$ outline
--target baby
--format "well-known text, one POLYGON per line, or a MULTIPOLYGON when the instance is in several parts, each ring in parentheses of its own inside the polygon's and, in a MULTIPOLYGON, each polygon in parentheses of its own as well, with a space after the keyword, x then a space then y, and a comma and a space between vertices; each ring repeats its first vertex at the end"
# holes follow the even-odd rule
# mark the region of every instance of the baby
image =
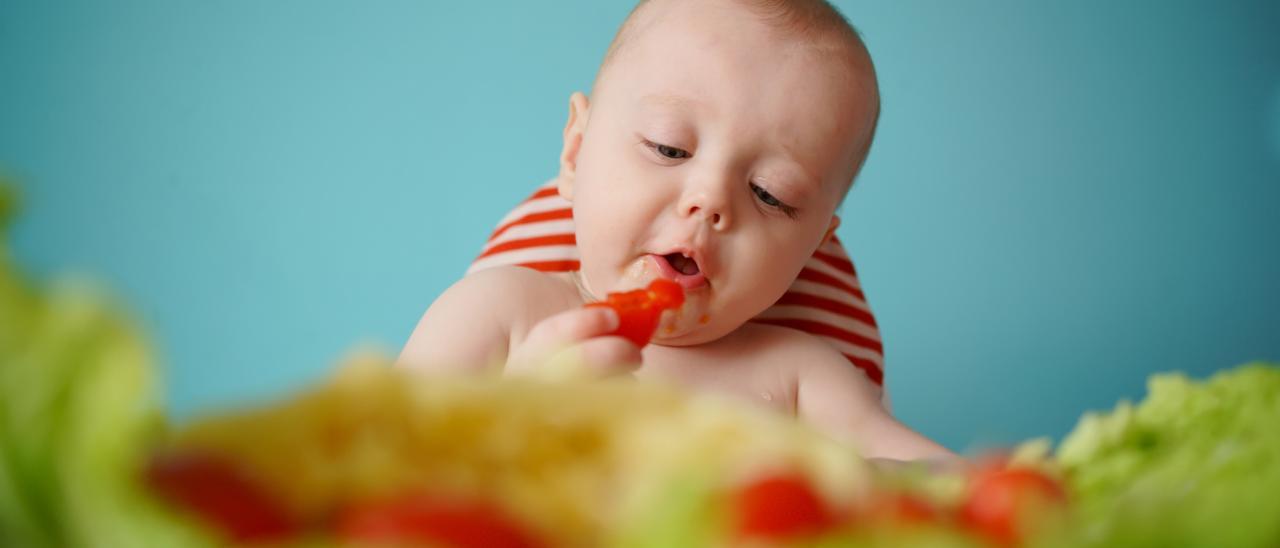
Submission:
POLYGON ((807 260, 840 224, 836 211, 868 154, 879 113, 878 85, 869 53, 843 17, 824 0, 647 0, 637 6, 610 45, 590 96, 572 94, 559 165, 558 192, 572 203, 581 270, 548 274, 515 266, 474 272, 449 288, 426 312, 398 358, 403 367, 437 371, 501 363, 505 374, 524 374, 567 352, 603 375, 630 374, 741 397, 798 417, 835 438, 857 445, 867 457, 902 460, 951 458, 949 451, 897 422, 882 406, 877 387, 829 344, 798 330, 747 322, 782 297, 807 260), (618 324, 617 314, 607 308, 583 308, 608 293, 641 287, 658 277, 675 280, 685 289, 686 301, 680 314, 666 313, 651 343, 643 348, 610 333, 618 324))

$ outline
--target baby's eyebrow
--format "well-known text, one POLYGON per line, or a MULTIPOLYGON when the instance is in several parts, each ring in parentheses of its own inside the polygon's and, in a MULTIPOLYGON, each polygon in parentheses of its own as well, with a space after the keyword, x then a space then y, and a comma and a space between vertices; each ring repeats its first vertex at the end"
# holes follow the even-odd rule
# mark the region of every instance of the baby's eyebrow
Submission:
POLYGON ((702 102, 682 95, 665 92, 660 93, 654 93, 643 96, 639 101, 646 106, 652 106, 673 108, 683 110, 695 110, 703 106, 702 102))

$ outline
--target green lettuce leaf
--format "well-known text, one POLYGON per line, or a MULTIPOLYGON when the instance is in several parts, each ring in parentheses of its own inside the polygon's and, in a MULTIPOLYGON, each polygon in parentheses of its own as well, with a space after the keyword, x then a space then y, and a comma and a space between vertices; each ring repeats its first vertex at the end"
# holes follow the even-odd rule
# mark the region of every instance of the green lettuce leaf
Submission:
POLYGON ((1106 546, 1280 546, 1280 418, 1280 367, 1256 362, 1221 372, 1201 383, 1177 373, 1155 375, 1148 381, 1149 396, 1137 406, 1123 401, 1109 414, 1087 413, 1060 445, 1057 455, 1077 496, 1078 526, 1072 544, 1106 546))

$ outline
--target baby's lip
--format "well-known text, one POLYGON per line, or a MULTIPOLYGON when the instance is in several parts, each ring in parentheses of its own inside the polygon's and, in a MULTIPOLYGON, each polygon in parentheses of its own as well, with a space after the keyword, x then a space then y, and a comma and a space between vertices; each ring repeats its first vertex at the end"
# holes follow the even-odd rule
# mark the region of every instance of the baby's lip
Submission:
POLYGON ((666 258, 666 254, 651 254, 647 256, 654 264, 658 272, 661 277, 675 281, 681 285, 686 291, 696 289, 708 285, 708 281, 704 272, 700 271, 694 274, 685 274, 675 269, 666 258))

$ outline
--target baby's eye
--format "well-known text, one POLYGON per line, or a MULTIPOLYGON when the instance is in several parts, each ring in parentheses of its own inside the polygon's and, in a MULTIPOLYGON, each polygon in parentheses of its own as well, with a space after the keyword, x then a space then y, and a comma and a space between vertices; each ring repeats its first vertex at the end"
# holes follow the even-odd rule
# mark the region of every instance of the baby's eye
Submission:
POLYGON ((655 150, 657 154, 667 159, 678 160, 688 158, 692 155, 690 153, 682 149, 662 144, 650 142, 646 141, 646 145, 655 150))
POLYGON ((764 203, 772 207, 777 207, 781 205, 780 200, 773 196, 768 192, 754 183, 753 182, 750 186, 758 198, 764 203))
POLYGON ((658 145, 657 148, 658 152, 664 156, 674 159, 681 159, 689 156, 688 152, 681 149, 676 148, 664 145, 658 145))
POLYGON ((750 183, 750 188, 759 200, 767 206, 780 210, 789 217, 794 219, 797 214, 797 209, 782 202, 767 191, 754 183, 750 183))

